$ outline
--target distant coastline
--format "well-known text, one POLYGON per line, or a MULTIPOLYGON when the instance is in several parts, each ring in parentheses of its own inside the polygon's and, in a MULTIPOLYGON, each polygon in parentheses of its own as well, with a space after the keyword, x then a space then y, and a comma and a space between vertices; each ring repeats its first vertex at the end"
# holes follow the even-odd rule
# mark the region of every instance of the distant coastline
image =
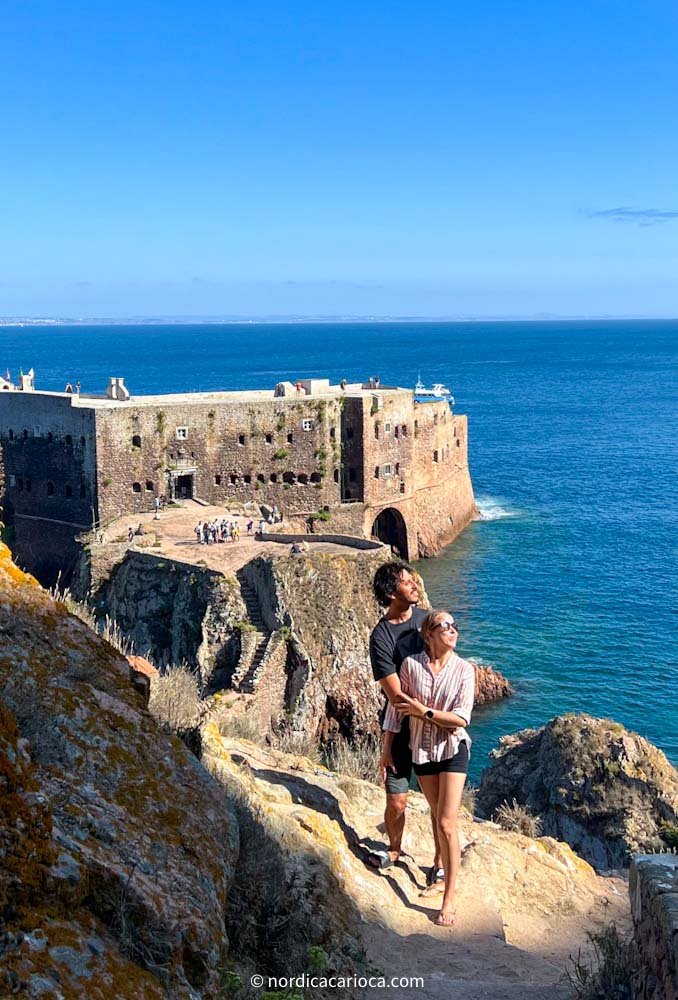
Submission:
POLYGON ((675 322, 678 317, 669 315, 663 316, 623 315, 575 315, 535 314, 530 316, 504 315, 433 316, 335 315, 205 316, 149 316, 73 318, 65 317, 0 317, 0 327, 44 327, 158 326, 207 325, 288 325, 373 323, 377 324, 400 323, 420 324, 425 323, 537 323, 588 322, 675 322))

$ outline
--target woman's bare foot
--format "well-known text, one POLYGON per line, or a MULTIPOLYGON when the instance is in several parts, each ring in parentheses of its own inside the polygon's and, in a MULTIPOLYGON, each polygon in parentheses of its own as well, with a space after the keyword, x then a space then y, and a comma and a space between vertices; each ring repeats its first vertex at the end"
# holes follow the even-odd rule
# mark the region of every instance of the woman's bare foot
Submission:
POLYGON ((439 926, 453 926, 456 922, 456 909, 441 909, 434 923, 439 926))

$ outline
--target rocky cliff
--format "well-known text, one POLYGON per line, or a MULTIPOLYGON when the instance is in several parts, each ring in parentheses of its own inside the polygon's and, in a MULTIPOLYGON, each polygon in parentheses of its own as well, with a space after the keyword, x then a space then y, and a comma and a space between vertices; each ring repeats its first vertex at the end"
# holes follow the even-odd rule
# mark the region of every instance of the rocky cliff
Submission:
POLYGON ((75 998, 216 996, 228 946, 224 914, 238 851, 237 824, 221 790, 176 737, 168 738, 161 733, 131 685, 127 661, 11 564, 7 548, 0 545, 0 784, 2 794, 0 903, 3 935, 0 939, 0 995, 20 991, 34 996, 75 998))
MULTIPOLYGON (((378 787, 323 769, 302 758, 266 751, 244 741, 226 740, 212 721, 202 726, 202 765, 179 740, 161 733, 131 685, 126 660, 10 564, 6 547, 0 547, 0 854, 0 995, 40 996, 49 1000, 166 998, 192 1000, 258 996, 242 983, 248 971, 281 976, 321 970, 346 975, 423 976, 423 985, 382 995, 442 1000, 456 990, 467 999, 548 1000, 569 995, 562 985, 563 965, 584 941, 586 930, 610 919, 627 920, 626 899, 618 880, 600 878, 566 846, 545 837, 534 841, 464 815, 461 823, 464 851, 459 891, 460 924, 453 933, 430 923, 436 907, 418 897, 432 852, 429 819, 421 795, 411 795, 403 863, 382 876, 364 865, 365 850, 382 841, 383 792, 378 787)), ((375 991, 351 986, 344 990, 312 991, 313 997, 369 998, 375 991)))
MULTIPOLYGON (((293 557, 286 554, 253 558, 232 578, 207 568, 157 556, 150 551, 128 551, 124 545, 92 546, 85 555, 78 574, 79 597, 89 593, 99 616, 110 616, 134 645, 135 650, 160 665, 186 663, 195 669, 206 692, 231 687, 248 695, 245 706, 263 728, 284 715, 291 724, 326 737, 338 731, 346 736, 374 730, 382 699, 369 668, 369 634, 382 613, 372 594, 373 572, 391 556, 385 548, 373 550, 314 551, 293 557)), ((499 673, 487 667, 477 667, 477 705, 510 694, 510 685, 499 673)))
POLYGON ((678 773, 662 752, 640 736, 609 720, 582 715, 568 715, 552 719, 544 728, 524 730, 501 739, 499 748, 491 753, 492 765, 483 773, 478 800, 479 807, 488 817, 501 803, 515 800, 541 818, 543 831, 568 843, 580 854, 600 869, 627 866, 630 854, 666 850, 665 830, 678 822, 678 773))

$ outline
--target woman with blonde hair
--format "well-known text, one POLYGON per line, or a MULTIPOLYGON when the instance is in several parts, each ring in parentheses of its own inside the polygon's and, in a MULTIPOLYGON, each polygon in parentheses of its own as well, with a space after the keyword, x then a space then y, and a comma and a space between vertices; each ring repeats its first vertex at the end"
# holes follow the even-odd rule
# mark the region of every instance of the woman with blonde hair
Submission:
POLYGON ((404 660, 400 672, 401 695, 388 707, 384 720, 384 755, 388 756, 394 733, 400 731, 402 715, 410 717, 410 741, 414 771, 437 824, 445 881, 442 904, 436 922, 440 926, 451 926, 455 923, 454 892, 461 856, 457 824, 463 789, 468 768, 471 741, 466 729, 471 717, 475 690, 475 672, 472 664, 458 656, 455 651, 458 635, 457 626, 452 615, 445 611, 435 610, 430 612, 420 628, 425 651, 404 660))

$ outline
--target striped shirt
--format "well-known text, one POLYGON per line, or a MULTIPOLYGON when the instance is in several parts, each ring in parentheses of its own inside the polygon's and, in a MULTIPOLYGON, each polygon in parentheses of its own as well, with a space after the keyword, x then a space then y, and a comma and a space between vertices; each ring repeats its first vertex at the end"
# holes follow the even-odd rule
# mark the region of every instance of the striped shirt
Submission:
MULTIPOLYGON (((475 685, 475 672, 472 664, 453 653, 437 675, 431 671, 429 657, 425 651, 414 656, 408 656, 403 662, 400 673, 401 690, 407 695, 415 698, 428 708, 439 711, 454 712, 469 723, 474 703, 475 685)), ((410 745, 414 764, 438 762, 455 756, 461 742, 465 741, 470 751, 471 740, 464 727, 453 730, 440 728, 431 721, 410 716, 410 745)), ((389 701, 382 729, 393 732, 400 732, 401 722, 393 705, 389 701)))

